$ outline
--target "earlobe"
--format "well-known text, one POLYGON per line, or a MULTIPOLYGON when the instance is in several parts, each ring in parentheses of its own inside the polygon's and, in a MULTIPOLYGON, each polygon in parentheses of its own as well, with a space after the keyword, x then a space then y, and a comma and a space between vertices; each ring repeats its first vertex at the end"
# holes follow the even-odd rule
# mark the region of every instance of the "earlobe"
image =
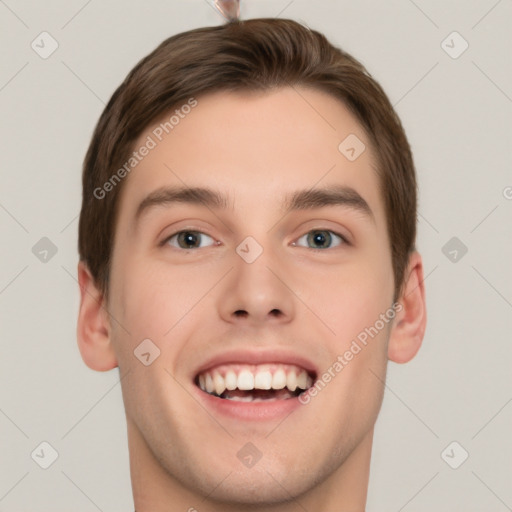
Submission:
POLYGON ((102 292, 98 289, 92 276, 85 263, 81 261, 78 265, 78 277, 81 298, 77 326, 77 340, 81 356, 86 365, 90 368, 97 371, 106 371, 118 366, 114 350, 110 338, 111 334, 109 316, 105 308, 105 300, 102 292))
POLYGON ((401 295, 397 302, 400 304, 400 309, 394 320, 390 335, 388 346, 388 359, 397 363, 404 363, 409 361, 415 356, 422 344, 426 326, 426 309, 422 259, 419 253, 415 251, 410 255, 408 265, 405 272, 405 284, 401 295))

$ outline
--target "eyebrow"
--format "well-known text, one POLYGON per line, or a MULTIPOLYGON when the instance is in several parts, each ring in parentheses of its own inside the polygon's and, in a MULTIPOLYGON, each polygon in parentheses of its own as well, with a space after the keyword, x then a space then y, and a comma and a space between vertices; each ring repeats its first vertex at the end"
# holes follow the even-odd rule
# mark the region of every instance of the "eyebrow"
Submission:
MULTIPOLYGON (((301 210, 311 210, 331 206, 341 206, 350 208, 362 213, 375 223, 374 214, 365 199, 352 187, 341 185, 328 186, 330 187, 299 190, 285 196, 282 206, 282 212, 301 210)), ((218 210, 228 209, 232 204, 227 196, 220 192, 206 187, 162 187, 148 194, 138 205, 135 215, 135 222, 137 222, 143 214, 157 206, 168 206, 178 203, 192 204, 218 210)))

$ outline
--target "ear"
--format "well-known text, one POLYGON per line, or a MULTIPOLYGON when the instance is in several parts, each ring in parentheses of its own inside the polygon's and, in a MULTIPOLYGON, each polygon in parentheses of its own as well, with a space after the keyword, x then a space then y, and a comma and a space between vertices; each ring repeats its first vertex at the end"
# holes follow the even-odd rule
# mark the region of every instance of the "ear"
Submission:
POLYGON ((111 343, 111 333, 109 315, 106 309, 106 302, 102 293, 97 287, 93 278, 85 263, 81 261, 78 265, 78 278, 81 296, 77 327, 77 340, 81 356, 86 365, 90 368, 97 371, 106 371, 119 366, 111 343))
POLYGON ((394 320, 390 334, 388 346, 388 359, 397 363, 404 363, 409 361, 417 354, 422 342, 426 327, 426 309, 422 258, 418 252, 414 251, 410 256, 404 277, 405 281, 402 293, 397 301, 401 307, 394 320))

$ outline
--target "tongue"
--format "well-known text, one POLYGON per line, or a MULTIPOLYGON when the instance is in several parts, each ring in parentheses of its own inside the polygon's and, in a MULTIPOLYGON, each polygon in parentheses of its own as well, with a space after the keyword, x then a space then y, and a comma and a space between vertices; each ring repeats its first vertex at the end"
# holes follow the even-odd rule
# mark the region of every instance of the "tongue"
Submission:
POLYGON ((271 400, 269 399, 279 400, 293 398, 297 395, 286 388, 279 390, 260 390, 258 389, 246 391, 236 389, 234 390, 227 390, 222 393, 221 398, 232 399, 241 398, 245 399, 250 398, 256 399, 271 400))

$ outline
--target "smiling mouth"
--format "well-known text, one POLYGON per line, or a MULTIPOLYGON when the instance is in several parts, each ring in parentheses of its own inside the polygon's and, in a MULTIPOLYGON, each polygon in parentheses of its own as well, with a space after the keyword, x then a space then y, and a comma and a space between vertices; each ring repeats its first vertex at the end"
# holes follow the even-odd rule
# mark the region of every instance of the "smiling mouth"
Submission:
POLYGON ((217 398, 242 402, 256 402, 285 400, 297 397, 312 386, 316 376, 312 373, 305 369, 294 365, 280 364, 264 364, 258 365, 236 364, 227 364, 199 373, 194 380, 195 384, 204 392, 217 398))

